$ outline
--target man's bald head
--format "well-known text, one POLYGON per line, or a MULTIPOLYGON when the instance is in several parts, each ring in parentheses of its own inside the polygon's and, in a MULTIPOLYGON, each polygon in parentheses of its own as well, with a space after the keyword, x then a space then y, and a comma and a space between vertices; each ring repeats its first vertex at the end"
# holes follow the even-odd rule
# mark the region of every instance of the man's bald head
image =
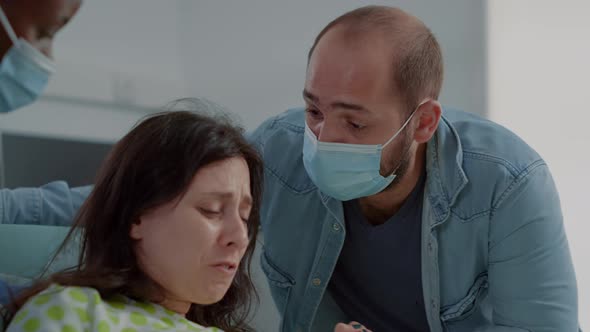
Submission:
POLYGON ((411 111, 425 98, 438 99, 440 93, 443 77, 443 62, 440 47, 432 32, 417 18, 397 8, 382 6, 367 6, 348 12, 329 23, 316 38, 307 58, 310 60, 317 45, 328 32, 337 33, 353 47, 364 42, 377 39, 387 44, 391 57, 390 68, 384 68, 392 73, 394 92, 404 98, 407 110, 411 111))

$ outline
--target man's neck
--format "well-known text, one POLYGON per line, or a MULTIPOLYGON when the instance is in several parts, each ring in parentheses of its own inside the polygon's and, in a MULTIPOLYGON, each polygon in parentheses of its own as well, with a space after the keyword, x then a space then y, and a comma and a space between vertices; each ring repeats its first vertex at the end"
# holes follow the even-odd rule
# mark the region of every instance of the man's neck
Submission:
POLYGON ((369 223, 376 225, 382 224, 396 214, 410 195, 416 186, 420 178, 424 171, 425 165, 425 158, 426 144, 421 144, 417 149, 415 156, 410 161, 406 174, 393 186, 375 195, 361 198, 359 200, 360 206, 363 214, 369 223))

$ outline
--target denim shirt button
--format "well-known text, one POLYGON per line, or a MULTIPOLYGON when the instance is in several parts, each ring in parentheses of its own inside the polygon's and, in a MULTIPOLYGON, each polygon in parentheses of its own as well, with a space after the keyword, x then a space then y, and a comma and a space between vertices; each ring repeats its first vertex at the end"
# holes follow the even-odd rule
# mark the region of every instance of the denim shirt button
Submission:
POLYGON ((320 286, 321 284, 321 279, 317 278, 315 278, 312 280, 312 284, 315 286, 320 286))
POLYGON ((332 228, 333 226, 333 230, 337 232, 340 231, 341 228, 339 224, 337 223, 333 223, 332 228))

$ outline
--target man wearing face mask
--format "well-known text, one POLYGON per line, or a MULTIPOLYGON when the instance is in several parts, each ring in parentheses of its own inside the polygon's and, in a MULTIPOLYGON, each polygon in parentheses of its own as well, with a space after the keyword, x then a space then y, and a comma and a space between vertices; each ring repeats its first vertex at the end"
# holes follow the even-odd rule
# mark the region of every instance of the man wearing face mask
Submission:
POLYGON ((32 103, 40 96, 48 82, 50 75, 56 70, 52 58, 52 45, 55 34, 73 17, 79 8, 81 0, 46 0, 42 1, 28 0, 0 0, 0 56, 0 112, 9 112, 32 103))
POLYGON ((357 321, 374 331, 578 331, 577 286, 562 219, 558 195, 548 167, 541 157, 514 134, 498 125, 468 113, 444 109, 437 101, 443 80, 443 63, 440 47, 429 29, 418 19, 398 9, 378 6, 361 8, 337 18, 320 33, 310 51, 303 97, 307 107, 290 110, 265 122, 251 137, 263 155, 266 170, 264 199, 261 212, 264 246, 261 262, 283 322, 283 331, 329 331, 337 321, 357 321))
MULTIPOLYGON (((443 68, 440 46, 428 28, 418 19, 396 8, 373 6, 356 9, 334 20, 320 33, 310 51, 303 97, 307 107, 293 109, 266 121, 249 137, 263 155, 265 166, 265 192, 260 214, 264 240, 261 264, 282 320, 280 331, 345 331, 369 329, 373 331, 497 331, 577 331, 577 289, 556 189, 545 161, 517 136, 498 125, 468 113, 444 109, 437 100, 442 84, 443 68), (337 322, 356 321, 346 326, 337 322)), ((0 204, 4 204, 1 222, 69 225, 84 195, 59 182, 50 196, 45 188, 0 191, 0 204), (26 207, 20 202, 25 197, 34 197, 34 205, 26 207)))

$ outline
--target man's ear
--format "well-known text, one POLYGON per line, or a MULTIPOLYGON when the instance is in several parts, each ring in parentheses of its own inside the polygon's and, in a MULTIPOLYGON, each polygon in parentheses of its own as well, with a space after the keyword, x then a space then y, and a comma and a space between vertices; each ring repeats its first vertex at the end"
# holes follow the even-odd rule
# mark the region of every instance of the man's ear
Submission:
POLYGON ((417 125, 414 134, 414 140, 419 143, 425 143, 429 141, 432 137, 436 131, 438 127, 442 113, 442 107, 438 101, 434 100, 429 100, 423 104, 416 110, 418 119, 417 125))

